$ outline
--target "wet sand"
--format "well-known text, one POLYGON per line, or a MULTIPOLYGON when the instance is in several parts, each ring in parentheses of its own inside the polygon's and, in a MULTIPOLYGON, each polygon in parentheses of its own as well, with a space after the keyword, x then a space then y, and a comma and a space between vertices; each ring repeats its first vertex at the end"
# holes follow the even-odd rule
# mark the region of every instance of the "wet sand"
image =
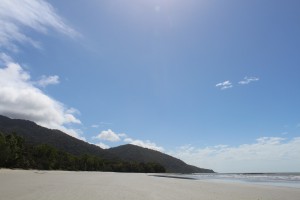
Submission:
POLYGON ((294 200, 299 200, 300 196, 300 188, 291 188, 268 186, 252 185, 233 183, 220 183, 205 181, 170 178, 151 176, 147 174, 123 173, 97 172, 81 172, 59 171, 18 170, 0 169, 0 200, 52 200, 56 199, 71 200, 118 200, 122 199, 127 200, 188 200, 200 199, 207 200, 211 199, 218 200, 281 200, 285 199, 294 200))

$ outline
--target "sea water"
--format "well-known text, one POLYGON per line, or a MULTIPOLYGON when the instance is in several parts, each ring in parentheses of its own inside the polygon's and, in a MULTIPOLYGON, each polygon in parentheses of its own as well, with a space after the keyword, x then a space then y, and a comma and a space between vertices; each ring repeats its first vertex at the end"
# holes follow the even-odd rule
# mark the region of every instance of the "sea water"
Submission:
POLYGON ((191 178, 199 180, 204 180, 220 182, 230 182, 247 183, 265 185, 271 185, 276 186, 287 187, 300 188, 300 173, 201 173, 197 174, 187 175, 190 179, 191 178))

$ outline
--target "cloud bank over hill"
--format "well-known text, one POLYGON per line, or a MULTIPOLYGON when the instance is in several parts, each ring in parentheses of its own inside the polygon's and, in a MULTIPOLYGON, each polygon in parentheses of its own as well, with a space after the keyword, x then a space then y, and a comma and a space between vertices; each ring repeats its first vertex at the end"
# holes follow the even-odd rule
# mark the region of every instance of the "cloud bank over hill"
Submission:
POLYGON ((47 34, 52 30, 72 38, 78 37, 80 34, 73 29, 68 25, 64 21, 56 12, 54 8, 48 3, 42 0, 26 0, 22 1, 14 0, 2 0, 0 6, 0 97, 0 113, 9 117, 30 120, 35 122, 40 125, 53 129, 58 129, 84 141, 86 139, 80 135, 81 131, 65 127, 69 124, 81 124, 81 121, 74 115, 77 113, 76 109, 70 108, 65 105, 61 102, 47 95, 41 88, 45 88, 49 85, 60 84, 59 76, 55 75, 51 76, 47 76, 43 75, 39 80, 33 81, 28 71, 24 70, 24 68, 14 60, 10 54, 14 54, 20 51, 20 45, 29 45, 39 49, 43 45, 30 36, 30 31, 34 31, 43 34, 47 34))
MULTIPOLYGON (((127 134, 123 133, 116 133, 110 129, 102 131, 101 132, 101 133, 94 137, 93 138, 93 139, 97 139, 103 141, 105 141, 113 143, 120 142, 124 142, 128 144, 132 144, 138 146, 154 150, 162 152, 164 151, 164 148, 149 140, 143 141, 144 140, 134 139, 130 138, 127 134)), ((106 149, 110 148, 110 146, 102 142, 95 144, 102 148, 106 149)))
POLYGON ((30 74, 22 69, 20 65, 16 63, 8 63, 5 68, 0 68, 0 114, 13 118, 30 120, 35 122, 40 125, 53 129, 58 129, 67 133, 77 138, 84 139, 75 129, 66 128, 65 124, 79 124, 82 122, 77 118, 75 116, 76 110, 65 106, 64 104, 50 97, 37 87, 31 79, 30 74))

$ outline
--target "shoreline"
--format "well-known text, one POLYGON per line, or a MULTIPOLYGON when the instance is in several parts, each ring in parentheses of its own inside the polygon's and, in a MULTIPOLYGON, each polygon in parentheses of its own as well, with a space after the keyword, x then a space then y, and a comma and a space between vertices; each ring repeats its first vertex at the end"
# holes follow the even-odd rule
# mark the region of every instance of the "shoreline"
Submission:
POLYGON ((20 170, 0 169, 0 199, 21 200, 43 199, 47 200, 54 199, 63 199, 67 200, 86 199, 92 200, 103 199, 120 200, 118 199, 138 200, 142 199, 149 200, 155 199, 159 200, 194 199, 245 200, 261 199, 280 200, 284 199, 295 200, 299 199, 300 193, 300 188, 291 188, 250 184, 213 182, 204 180, 198 180, 180 179, 176 177, 156 177, 151 174, 127 173, 102 172, 60 171, 28 170, 20 170))

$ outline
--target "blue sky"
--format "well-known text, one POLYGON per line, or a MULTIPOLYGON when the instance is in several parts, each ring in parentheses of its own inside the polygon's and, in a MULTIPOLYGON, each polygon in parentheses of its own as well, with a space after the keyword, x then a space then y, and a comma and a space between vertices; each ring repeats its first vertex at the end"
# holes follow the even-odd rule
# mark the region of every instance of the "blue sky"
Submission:
POLYGON ((74 2, 54 0, 45 1, 25 0, 21 3, 15 0, 1 0, 0 5, 0 104, 0 114, 12 117, 32 120, 43 126, 62 130, 73 136, 106 148, 129 143, 159 150, 178 157, 191 164, 224 172, 239 171, 295 171, 300 168, 300 104, 300 65, 300 25, 299 1, 244 1, 232 0, 228 1, 176 0, 92 0, 88 1, 78 0, 74 2))

